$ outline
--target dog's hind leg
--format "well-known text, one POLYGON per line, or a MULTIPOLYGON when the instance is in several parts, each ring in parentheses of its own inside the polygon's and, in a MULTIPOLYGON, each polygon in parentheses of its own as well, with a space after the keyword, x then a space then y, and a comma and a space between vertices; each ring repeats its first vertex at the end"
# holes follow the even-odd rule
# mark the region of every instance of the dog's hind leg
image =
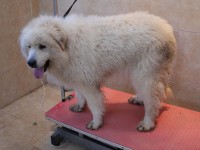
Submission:
POLYGON ((77 99, 77 103, 70 106, 70 110, 74 112, 82 112, 86 104, 86 102, 85 98, 80 92, 76 90, 76 93, 75 91, 77 99))
POLYGON ((143 81, 144 85, 143 93, 143 99, 145 111, 144 119, 141 121, 137 127, 137 130, 140 131, 148 131, 154 128, 155 126, 155 122, 156 118, 159 114, 159 110, 161 106, 160 101, 162 93, 161 92, 160 88, 158 84, 160 84, 157 82, 153 80, 155 79, 149 79, 145 81, 143 81))
POLYGON ((129 104, 133 104, 141 106, 144 105, 142 100, 140 96, 138 95, 140 94, 136 94, 136 95, 128 99, 129 104))
POLYGON ((93 117, 92 121, 91 121, 85 126, 89 129, 93 130, 98 129, 101 125, 102 127, 103 122, 104 106, 104 96, 102 92, 101 93, 100 88, 94 87, 84 87, 81 91, 85 97, 89 108, 91 112, 93 117))
POLYGON ((137 78, 135 75, 135 81, 134 86, 136 90, 136 92, 141 96, 139 97, 143 100, 145 112, 144 119, 138 124, 137 129, 139 131, 148 131, 154 128, 155 126, 155 122, 156 118, 159 114, 159 110, 161 106, 160 100, 161 101, 165 95, 165 93, 164 86, 160 80, 159 75, 147 74, 143 75, 143 77, 140 73, 137 78))

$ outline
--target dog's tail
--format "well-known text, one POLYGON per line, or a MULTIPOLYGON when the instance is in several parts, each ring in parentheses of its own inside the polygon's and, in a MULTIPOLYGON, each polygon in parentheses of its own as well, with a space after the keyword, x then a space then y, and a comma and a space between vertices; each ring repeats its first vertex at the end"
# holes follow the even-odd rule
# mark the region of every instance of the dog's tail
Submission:
POLYGON ((160 90, 161 101, 167 102, 165 101, 169 100, 171 100, 169 101, 174 100, 174 96, 172 91, 170 87, 165 84, 161 82, 158 83, 159 92, 160 90))

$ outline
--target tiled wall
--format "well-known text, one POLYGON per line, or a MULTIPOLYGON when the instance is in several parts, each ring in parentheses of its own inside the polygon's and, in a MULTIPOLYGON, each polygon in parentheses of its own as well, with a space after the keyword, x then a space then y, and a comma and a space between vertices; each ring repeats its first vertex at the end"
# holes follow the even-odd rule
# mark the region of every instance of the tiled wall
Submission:
POLYGON ((40 12, 45 13, 52 14, 53 10, 52 9, 52 2, 53 1, 49 0, 48 4, 44 5, 46 0, 38 1, 40 0, 0 0, 0 58, 0 63, 1 67, 0 72, 0 108, 5 106, 9 104, 20 97, 41 86, 40 81, 34 79, 32 74, 26 65, 26 64, 20 53, 18 42, 18 37, 23 26, 33 17, 38 16, 40 12))
MULTIPOLYGON (((116 14, 127 13, 137 11, 147 11, 154 14, 158 15, 168 20, 175 30, 175 34, 178 44, 177 60, 174 68, 174 72, 170 83, 173 90, 175 96, 175 100, 170 103, 200 111, 200 8, 200 0, 180 0, 178 1, 170 0, 109 0, 93 1, 95 0, 79 0, 72 9, 71 13, 77 13, 87 15, 93 14, 104 15, 111 15, 116 14)), ((63 15, 72 3, 75 0, 58 0, 58 7, 59 15, 63 15)), ((123 86, 119 84, 115 86, 126 91, 130 89, 130 86, 123 87, 123 86)))

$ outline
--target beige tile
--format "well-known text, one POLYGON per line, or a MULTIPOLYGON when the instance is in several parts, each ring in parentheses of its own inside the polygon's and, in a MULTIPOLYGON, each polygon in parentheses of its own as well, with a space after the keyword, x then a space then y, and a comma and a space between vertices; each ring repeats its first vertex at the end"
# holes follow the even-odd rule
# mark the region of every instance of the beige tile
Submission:
POLYGON ((28 16, 30 17, 31 16, 31 12, 30 1, 28 0, 1 0, 0 3, 0 14, 1 14, 0 18, 0 22, 6 20, 28 16))
MULTIPOLYGON (((69 1, 64 0, 60 0, 56 2, 58 2, 58 14, 61 16, 63 16, 68 9, 74 1, 75 0, 67 0, 69 1)), ((70 13, 71 14, 75 13, 76 14, 85 14, 84 11, 84 7, 85 9, 84 4, 88 1, 86 0, 80 0, 82 1, 77 1, 71 10, 70 13)))
POLYGON ((179 24, 181 15, 180 12, 180 5, 176 5, 178 4, 173 0, 169 0, 165 1, 161 0, 152 0, 154 1, 149 1, 150 8, 150 12, 163 18, 167 20, 175 29, 179 29, 179 24))
POLYGON ((44 112, 48 110, 54 106, 59 102, 61 101, 60 92, 59 88, 55 88, 47 84, 46 86, 45 84, 45 89, 42 87, 21 98, 8 106, 2 109, 6 112, 14 116, 18 116, 24 112, 22 111, 25 111, 31 108, 35 108, 39 110, 44 112), (44 91, 45 93, 45 98, 44 95, 44 91), (44 96, 44 101, 43 99, 44 96))
POLYGON ((53 15, 53 0, 47 0, 49 1, 45 0, 40 0, 40 14, 44 14, 53 15))
POLYGON ((9 114, 5 113, 4 111, 0 110, 0 129, 3 128, 9 123, 15 120, 15 118, 9 114))
POLYGON ((111 9, 110 8, 110 3, 112 0, 96 1, 94 4, 94 1, 90 0, 85 0, 85 2, 82 6, 84 7, 82 7, 84 14, 89 15, 93 14, 100 15, 108 15, 113 14, 111 13, 115 10, 111 9))
POLYGON ((34 128, 34 132, 33 135, 34 133, 32 140, 35 141, 36 141, 49 131, 52 130, 54 130, 55 126, 56 126, 55 123, 48 121, 45 117, 45 112, 42 111, 36 108, 31 108, 27 109, 23 111, 21 111, 21 113, 16 116, 16 118, 22 121, 28 126, 32 126, 34 128))
POLYGON ((174 81, 181 84, 186 84, 192 85, 196 87, 200 84, 200 80, 199 76, 200 72, 200 58, 199 60, 200 53, 199 49, 200 45, 199 40, 200 42, 200 34, 194 34, 183 32, 179 32, 178 46, 177 57, 176 63, 174 71, 174 81))
MULTIPOLYGON (((147 0, 138 1, 138 0, 112 0, 96 1, 95 4, 93 0, 83 0, 78 2, 74 5, 74 6, 71 12, 72 13, 76 13, 80 14, 81 13, 86 15, 90 15, 92 14, 97 15, 101 15, 105 16, 108 15, 121 14, 133 12, 138 11, 146 11, 157 15, 160 16, 169 21, 169 22, 174 28, 179 29, 180 7, 179 5, 174 5, 174 1, 172 0, 167 1, 157 0, 153 1, 147 0)), ((60 15, 64 14, 67 10, 66 7, 62 6, 66 6, 70 7, 70 6, 73 2, 73 0, 68 1, 60 0, 62 1, 58 1, 59 13, 60 15)))
POLYGON ((31 0, 32 16, 33 17, 37 17, 39 15, 40 11, 40 1, 38 0, 31 0))
MULTIPOLYGON (((24 59, 22 57, 19 47, 18 36, 19 38, 20 31, 27 22, 31 19, 29 15, 21 15, 14 19, 12 18, 7 19, 9 20, 0 20, 0 38, 1 44, 0 42, 1 56, 0 54, 1 65, 3 66, 0 72, 0 81, 1 85, 0 90, 1 90, 0 95, 0 108, 6 105, 7 105, 18 98, 26 94, 32 90, 38 87, 39 87, 38 81, 34 83, 32 75, 28 76, 29 74, 26 67, 24 59)), ((11 2, 13 6, 13 7, 18 6, 18 2, 10 0, 9 6, 11 2)), ((26 1, 20 0, 23 5, 27 4, 26 3, 30 4, 30 1, 26 1)), ((2 1, 1 2, 3 6, 6 2, 2 1)))
POLYGON ((171 87, 174 94, 174 100, 172 101, 168 101, 168 103, 179 106, 180 107, 182 107, 198 111, 200 111, 200 93, 199 95, 200 91, 200 88, 197 88, 191 85, 187 85, 174 83, 171 83, 171 87))
POLYGON ((55 125, 55 124, 45 119, 44 111, 41 110, 36 108, 34 104, 34 100, 40 99, 38 98, 41 97, 41 93, 42 89, 40 91, 40 89, 16 101, 10 105, 2 109, 1 108, 0 124, 0 128, 3 124, 5 128, 1 129, 4 131, 2 131, 3 133, 0 132, 0 137, 2 133, 4 136, 4 138, 0 139, 0 141, 9 140, 13 140, 12 141, 9 145, 8 142, 3 145, 3 147, 10 149, 14 149, 15 146, 18 145, 16 148, 23 149, 29 149, 34 142, 35 142, 50 130, 54 129, 55 125), (9 116, 11 116, 11 118, 15 117, 15 120, 11 122, 9 118, 5 118, 9 116), (3 120, 7 122, 2 123, 3 120), (5 135, 5 134, 9 134, 10 135, 5 135), (16 131, 12 131, 16 129, 16 131), (19 128, 17 127, 20 126, 19 128))
MULTIPOLYGON (((15 101, 9 105, 1 109, 3 110, 3 111, 10 115, 14 116, 14 117, 18 116, 24 112, 24 111, 29 110, 32 106, 33 108, 35 107, 31 105, 30 101, 27 101, 30 99, 28 95, 25 96, 15 101)), ((35 99, 37 98, 35 95, 35 99)))
POLYGON ((14 121, 8 124, 4 128, 0 129, 0 141, 1 149, 4 150, 26 150, 30 148, 33 143, 37 141, 37 139, 41 137, 44 132, 41 130, 39 125, 37 126, 31 125, 33 124, 28 124, 18 119, 15 119, 14 121))
POLYGON ((195 31, 200 32, 199 28, 200 22, 200 10, 199 12, 200 5, 200 1, 198 0, 194 0, 190 1, 186 0, 180 0, 179 3, 181 10, 180 8, 181 12, 181 15, 179 19, 180 19, 180 29, 184 30, 195 31))
POLYGON ((200 72, 200 58, 199 60, 200 53, 199 49, 200 45, 199 41, 200 39, 200 34, 193 34, 185 32, 176 32, 176 35, 178 43, 178 48, 175 65, 173 71, 174 69, 174 72, 172 78, 172 86, 173 92, 175 96, 175 101, 170 103, 177 105, 188 108, 198 110, 199 112, 200 108, 200 104, 199 102, 200 96, 200 87, 199 89, 200 80, 199 76, 200 72))
POLYGON ((27 102, 32 106, 44 112, 48 110, 54 106, 59 102, 61 101, 60 95, 60 91, 59 89, 55 89, 48 85, 45 85, 44 89, 43 87, 42 87, 37 90, 26 96, 26 102, 27 102))
MULTIPOLYGON (((105 5, 100 11, 104 12, 104 15, 108 14, 107 13, 107 11, 110 15, 115 14, 124 14, 134 12, 139 10, 140 11, 149 11, 149 7, 148 0, 139 1, 135 0, 122 0, 124 1, 118 0, 110 0, 109 3, 105 4, 107 3, 103 4, 105 5), (106 11, 101 11, 105 8, 108 8, 106 9, 104 10, 106 11)), ((100 0, 99 2, 101 2, 100 0)), ((98 7, 97 5, 96 7, 98 7)))
MULTIPOLYGON (((95 2, 92 0, 83 0, 81 1, 77 1, 72 10, 71 9, 71 13, 75 13, 87 15, 91 15, 92 14, 97 15, 101 15, 105 16, 106 15, 110 15, 126 13, 138 11, 138 10, 143 11, 149 11, 150 7, 149 3, 151 2, 148 0, 139 1, 135 0, 113 0, 95 1, 95 2)), ((58 1, 58 7, 59 15, 63 15, 67 10, 73 2, 73 0, 65 1, 66 0, 62 0, 58 1)))
POLYGON ((15 66, 14 66, 9 70, 3 73, 1 73, 0 80, 1 84, 0 89, 1 92, 0 97, 1 102, 0 103, 0 107, 6 106, 15 100, 23 96, 33 90, 41 86, 41 83, 37 80, 34 81, 38 83, 33 85, 30 81, 30 78, 34 78, 33 77, 28 75, 28 71, 26 67, 23 63, 20 63, 15 66))
POLYGON ((126 9, 126 7, 129 8, 129 12, 142 11, 150 12, 151 6, 151 2, 153 1, 149 0, 139 0, 141 1, 137 0, 131 0, 127 1, 124 5, 125 8, 123 9, 126 9))
POLYGON ((43 113, 48 110, 52 107, 56 105, 57 103, 61 101, 60 98, 60 93, 59 88, 54 88, 54 87, 47 84, 46 86, 45 84, 45 89, 42 87, 31 92, 27 95, 17 100, 11 104, 4 108, 2 108, 2 111, 7 113, 13 116, 18 117, 25 112, 27 112, 30 110, 35 109, 43 112, 43 113), (44 91, 45 93, 45 98, 44 95, 44 91), (43 100, 43 96, 44 98, 44 103, 43 100))
MULTIPOLYGON (((45 149, 51 150, 56 149, 83 150, 80 147, 70 143, 67 143, 59 147, 55 147, 51 145, 50 141, 50 137, 53 132, 52 132, 55 128, 55 124, 45 119, 43 110, 36 108, 40 106, 39 100, 43 93, 43 88, 39 88, 39 89, 34 91, 27 95, 21 98, 10 105, 0 110, 0 149, 17 150, 47 150, 45 149)), ((59 101, 54 101, 54 98, 60 97, 60 92, 58 88, 55 88, 49 85, 45 85, 45 89, 47 96, 47 100, 49 100, 52 102, 47 101, 48 106, 49 107, 53 107, 59 101)))
POLYGON ((1 41, 0 45, 1 53, 0 57, 1 61, 1 65, 4 66, 1 70, 0 73, 1 90, 0 99, 0 107, 2 107, 10 103, 20 97, 26 94, 32 90, 38 87, 39 87, 40 84, 37 80, 33 81, 33 75, 30 75, 30 74, 27 69, 24 59, 21 54, 19 47, 18 39, 20 32, 21 28, 31 19, 28 17, 23 17, 25 18, 20 18, 16 20, 11 20, 0 22, 0 39, 1 41))
POLYGON ((36 149, 37 150, 37 149, 42 150, 59 150, 57 149, 62 150, 83 150, 85 149, 81 147, 68 142, 69 143, 65 143, 58 147, 56 147, 52 146, 49 139, 50 139, 50 136, 54 133, 50 131, 50 132, 43 137, 34 144, 33 149, 34 150, 36 149))
POLYGON ((25 18, 18 19, 16 20, 12 20, 1 22, 0 23, 0 38, 1 44, 0 42, 1 56, 0 54, 1 63, 4 67, 1 69, 0 74, 6 70, 11 69, 9 68, 15 65, 15 64, 23 61, 23 60, 19 47, 18 36, 19 38, 20 31, 23 26, 23 25, 30 19, 25 17, 25 18))
POLYGON ((6 114, 5 113, 3 110, 4 109, 0 109, 0 117, 1 117, 6 114))

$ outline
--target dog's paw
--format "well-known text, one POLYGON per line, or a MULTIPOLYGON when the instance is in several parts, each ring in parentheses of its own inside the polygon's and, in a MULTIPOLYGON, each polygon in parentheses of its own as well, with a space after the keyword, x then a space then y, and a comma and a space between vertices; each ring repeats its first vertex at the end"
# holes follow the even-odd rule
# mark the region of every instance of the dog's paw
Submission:
POLYGON ((155 123, 153 122, 148 122, 142 121, 138 124, 137 129, 137 130, 141 132, 145 132, 153 130, 155 127, 155 123))
POLYGON ((144 105, 143 102, 143 101, 136 99, 138 98, 133 97, 131 98, 129 98, 128 101, 129 104, 133 104, 141 106, 144 105))
POLYGON ((92 121, 90 121, 86 126, 86 128, 92 130, 96 130, 100 128, 103 124, 103 122, 97 123, 96 123, 92 121))
POLYGON ((82 112, 84 108, 82 107, 78 104, 74 104, 70 106, 70 110, 74 112, 82 112))

